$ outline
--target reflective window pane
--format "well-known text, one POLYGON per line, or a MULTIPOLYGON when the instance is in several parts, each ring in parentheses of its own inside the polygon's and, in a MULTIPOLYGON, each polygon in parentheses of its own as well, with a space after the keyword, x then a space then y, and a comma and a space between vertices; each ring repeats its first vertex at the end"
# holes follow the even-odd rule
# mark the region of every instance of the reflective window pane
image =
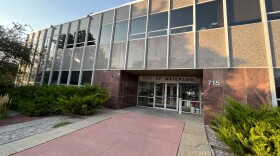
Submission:
POLYGON ((64 48, 65 38, 66 40, 66 35, 65 34, 61 34, 59 39, 59 43, 58 47, 59 49, 63 49, 64 48))
POLYGON ((115 28, 114 42, 118 42, 127 40, 127 33, 128 25, 128 21, 124 21, 116 23, 115 28))
POLYGON ((88 39, 88 45, 96 45, 96 42, 98 38, 98 34, 99 32, 98 31, 99 27, 92 27, 89 32, 88 39))
POLYGON ((230 26, 246 24, 261 22, 260 2, 259 0, 228 0, 227 2, 228 20, 230 26))
POLYGON ((197 21, 197 30, 213 29, 214 28, 223 27, 223 7, 222 0, 218 0, 218 1, 204 3, 197 5, 197 15, 196 13, 197 21))
POLYGON ((81 43, 85 42, 86 32, 86 30, 80 30, 82 31, 78 31, 78 34, 77 43, 81 43))
POLYGON ((266 2, 267 13, 268 12, 273 12, 280 11, 280 1, 278 0, 265 0, 266 2))
POLYGON ((111 39, 112 29, 112 24, 108 24, 110 25, 106 25, 102 26, 101 30, 100 43, 101 44, 106 44, 110 43, 111 39))
POLYGON ((162 31, 150 32, 149 35, 149 37, 162 36, 167 34, 167 30, 164 30, 162 31))
POLYGON ((275 20, 280 19, 280 13, 275 14, 277 13, 273 14, 268 14, 268 20, 275 20))
POLYGON ((91 84, 92 71, 83 71, 82 80, 82 84, 81 82, 82 85, 91 84))
POLYGON ((145 33, 146 31, 146 16, 138 18, 136 18, 131 20, 131 27, 130 34, 134 34, 145 33))
POLYGON ((70 72, 66 71, 63 71, 62 74, 60 84, 67 84, 68 74, 70 72))
POLYGON ((72 71, 71 75, 71 79, 70 84, 73 85, 78 85, 79 75, 80 72, 78 71, 72 71))
POLYGON ((280 69, 274 69, 275 80, 276 92, 277 98, 280 99, 280 69))
POLYGON ((149 31, 154 31, 158 30, 167 29, 168 23, 168 13, 166 12, 162 13, 161 13, 150 15, 149 20, 149 31))
POLYGON ((193 23, 193 7, 187 7, 185 8, 178 9, 176 10, 172 10, 171 13, 171 28, 184 26, 188 25, 192 25, 193 23))
POLYGON ((193 31, 192 28, 192 26, 188 26, 190 27, 185 27, 173 29, 171 30, 171 34, 175 34, 180 33, 193 31))
POLYGON ((145 37, 145 32, 144 34, 130 35, 129 39, 131 40, 136 39, 146 38, 145 37))

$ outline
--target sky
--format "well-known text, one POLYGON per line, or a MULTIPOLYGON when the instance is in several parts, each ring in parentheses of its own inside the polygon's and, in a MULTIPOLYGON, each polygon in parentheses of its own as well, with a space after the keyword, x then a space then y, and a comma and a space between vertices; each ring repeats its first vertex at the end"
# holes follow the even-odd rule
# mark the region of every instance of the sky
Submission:
MULTIPOLYGON (((135 0, 0 0, 0 25, 11 27, 13 22, 23 24, 27 24, 31 26, 34 31, 46 28, 52 26, 50 25, 55 25, 87 16, 90 13, 98 12, 107 9, 124 4, 135 0)), ((27 28, 31 33, 32 29, 31 28, 27 28)))

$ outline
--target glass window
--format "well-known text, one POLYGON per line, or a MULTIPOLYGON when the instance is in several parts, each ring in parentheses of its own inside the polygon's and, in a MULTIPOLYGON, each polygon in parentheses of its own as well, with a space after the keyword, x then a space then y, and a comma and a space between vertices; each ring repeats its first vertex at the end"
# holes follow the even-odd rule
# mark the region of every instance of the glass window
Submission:
POLYGON ((105 25, 101 27, 101 33, 100 40, 100 44, 109 44, 111 41, 112 28, 112 24, 108 24, 110 25, 105 25))
POLYGON ((166 35, 167 34, 167 30, 162 30, 164 31, 159 31, 151 32, 149 33, 149 37, 160 36, 166 35))
POLYGON ((62 74, 60 84, 67 84, 68 74, 70 72, 66 71, 63 71, 62 74))
POLYGON ((223 7, 222 0, 218 0, 218 1, 209 2, 200 4, 197 5, 197 12, 196 16, 197 20, 197 30, 201 30, 210 29, 216 28, 223 27, 223 7))
POLYGON ((91 84, 92 71, 83 71, 82 79, 82 83, 80 84, 84 85, 87 84, 91 84))
POLYGON ((92 27, 89 32, 88 39, 88 45, 96 45, 96 40, 97 42, 99 32, 98 31, 99 27, 92 27))
POLYGON ((279 99, 280 101, 280 69, 274 69, 275 81, 276 91, 277 99, 279 99))
POLYGON ((261 22, 260 2, 259 0, 228 0, 227 2, 228 20, 230 26, 246 24, 261 22))
POLYGON ((278 0, 266 0, 266 4, 267 12, 273 12, 280 11, 280 1, 278 0))
POLYGON ((188 7, 179 9, 175 10, 172 10, 171 13, 171 25, 170 23, 171 29, 171 34, 180 33, 191 31, 192 31, 193 19, 193 7, 188 7))
POLYGON ((70 84, 73 85, 78 85, 79 75, 80 72, 78 71, 72 71, 71 75, 71 79, 70 84))
POLYGON ((167 29, 168 23, 168 13, 166 12, 162 13, 161 13, 150 15, 149 22, 149 32, 154 31, 165 29, 167 29))
POLYGON ((268 16, 268 20, 273 20, 280 19, 280 1, 278 0, 266 0, 266 5, 268 16))
POLYGON ((193 7, 187 7, 185 8, 178 9, 176 10, 172 10, 171 13, 171 28, 180 27, 188 25, 192 25, 193 23, 193 7))
POLYGON ((64 48, 65 38, 66 40, 66 35, 65 34, 61 34, 59 39, 59 43, 58 47, 59 49, 63 49, 64 48))
POLYGON ((127 40, 127 33, 128 25, 128 21, 126 21, 128 20, 116 23, 115 28, 114 42, 118 42, 127 40))
POLYGON ((85 41, 86 35, 86 30, 80 30, 82 31, 78 31, 77 45, 77 47, 83 46, 85 41))
POLYGON ((131 27, 130 34, 136 34, 145 33, 146 31, 146 16, 138 18, 136 18, 131 20, 131 27))
POLYGON ((153 107, 154 93, 154 83, 152 82, 139 82, 139 86, 138 101, 138 105, 143 106, 153 107))
POLYGON ((73 48, 73 46, 75 38, 75 33, 68 33, 69 36, 68 37, 67 48, 73 48))
POLYGON ((52 81, 51 82, 52 84, 56 84, 58 79, 59 71, 53 71, 52 81))

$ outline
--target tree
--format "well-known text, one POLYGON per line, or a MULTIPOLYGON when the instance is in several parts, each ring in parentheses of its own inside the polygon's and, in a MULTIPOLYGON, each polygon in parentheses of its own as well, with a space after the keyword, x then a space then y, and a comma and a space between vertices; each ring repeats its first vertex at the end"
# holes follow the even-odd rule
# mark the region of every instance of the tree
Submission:
POLYGON ((25 31, 25 27, 22 25, 17 23, 13 23, 13 27, 12 28, 8 28, 1 25, 0 26, 0 89, 0 94, 5 92, 9 88, 13 86, 18 70, 19 64, 24 65, 28 65, 31 63, 30 58, 30 56, 32 52, 32 45, 27 45, 25 39, 23 38, 27 35, 23 32, 25 31))

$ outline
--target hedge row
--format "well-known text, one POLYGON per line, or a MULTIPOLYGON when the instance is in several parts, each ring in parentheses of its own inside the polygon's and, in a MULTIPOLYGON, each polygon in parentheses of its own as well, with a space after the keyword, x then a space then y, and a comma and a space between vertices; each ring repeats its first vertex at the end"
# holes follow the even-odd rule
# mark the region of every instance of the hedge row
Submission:
POLYGON ((24 114, 30 116, 41 116, 53 114, 76 115, 89 115, 94 113, 96 109, 101 108, 108 99, 108 95, 107 91, 102 89, 95 85, 91 86, 85 86, 81 87, 69 86, 38 86, 23 86, 14 88, 10 93, 12 100, 11 108, 24 114))

